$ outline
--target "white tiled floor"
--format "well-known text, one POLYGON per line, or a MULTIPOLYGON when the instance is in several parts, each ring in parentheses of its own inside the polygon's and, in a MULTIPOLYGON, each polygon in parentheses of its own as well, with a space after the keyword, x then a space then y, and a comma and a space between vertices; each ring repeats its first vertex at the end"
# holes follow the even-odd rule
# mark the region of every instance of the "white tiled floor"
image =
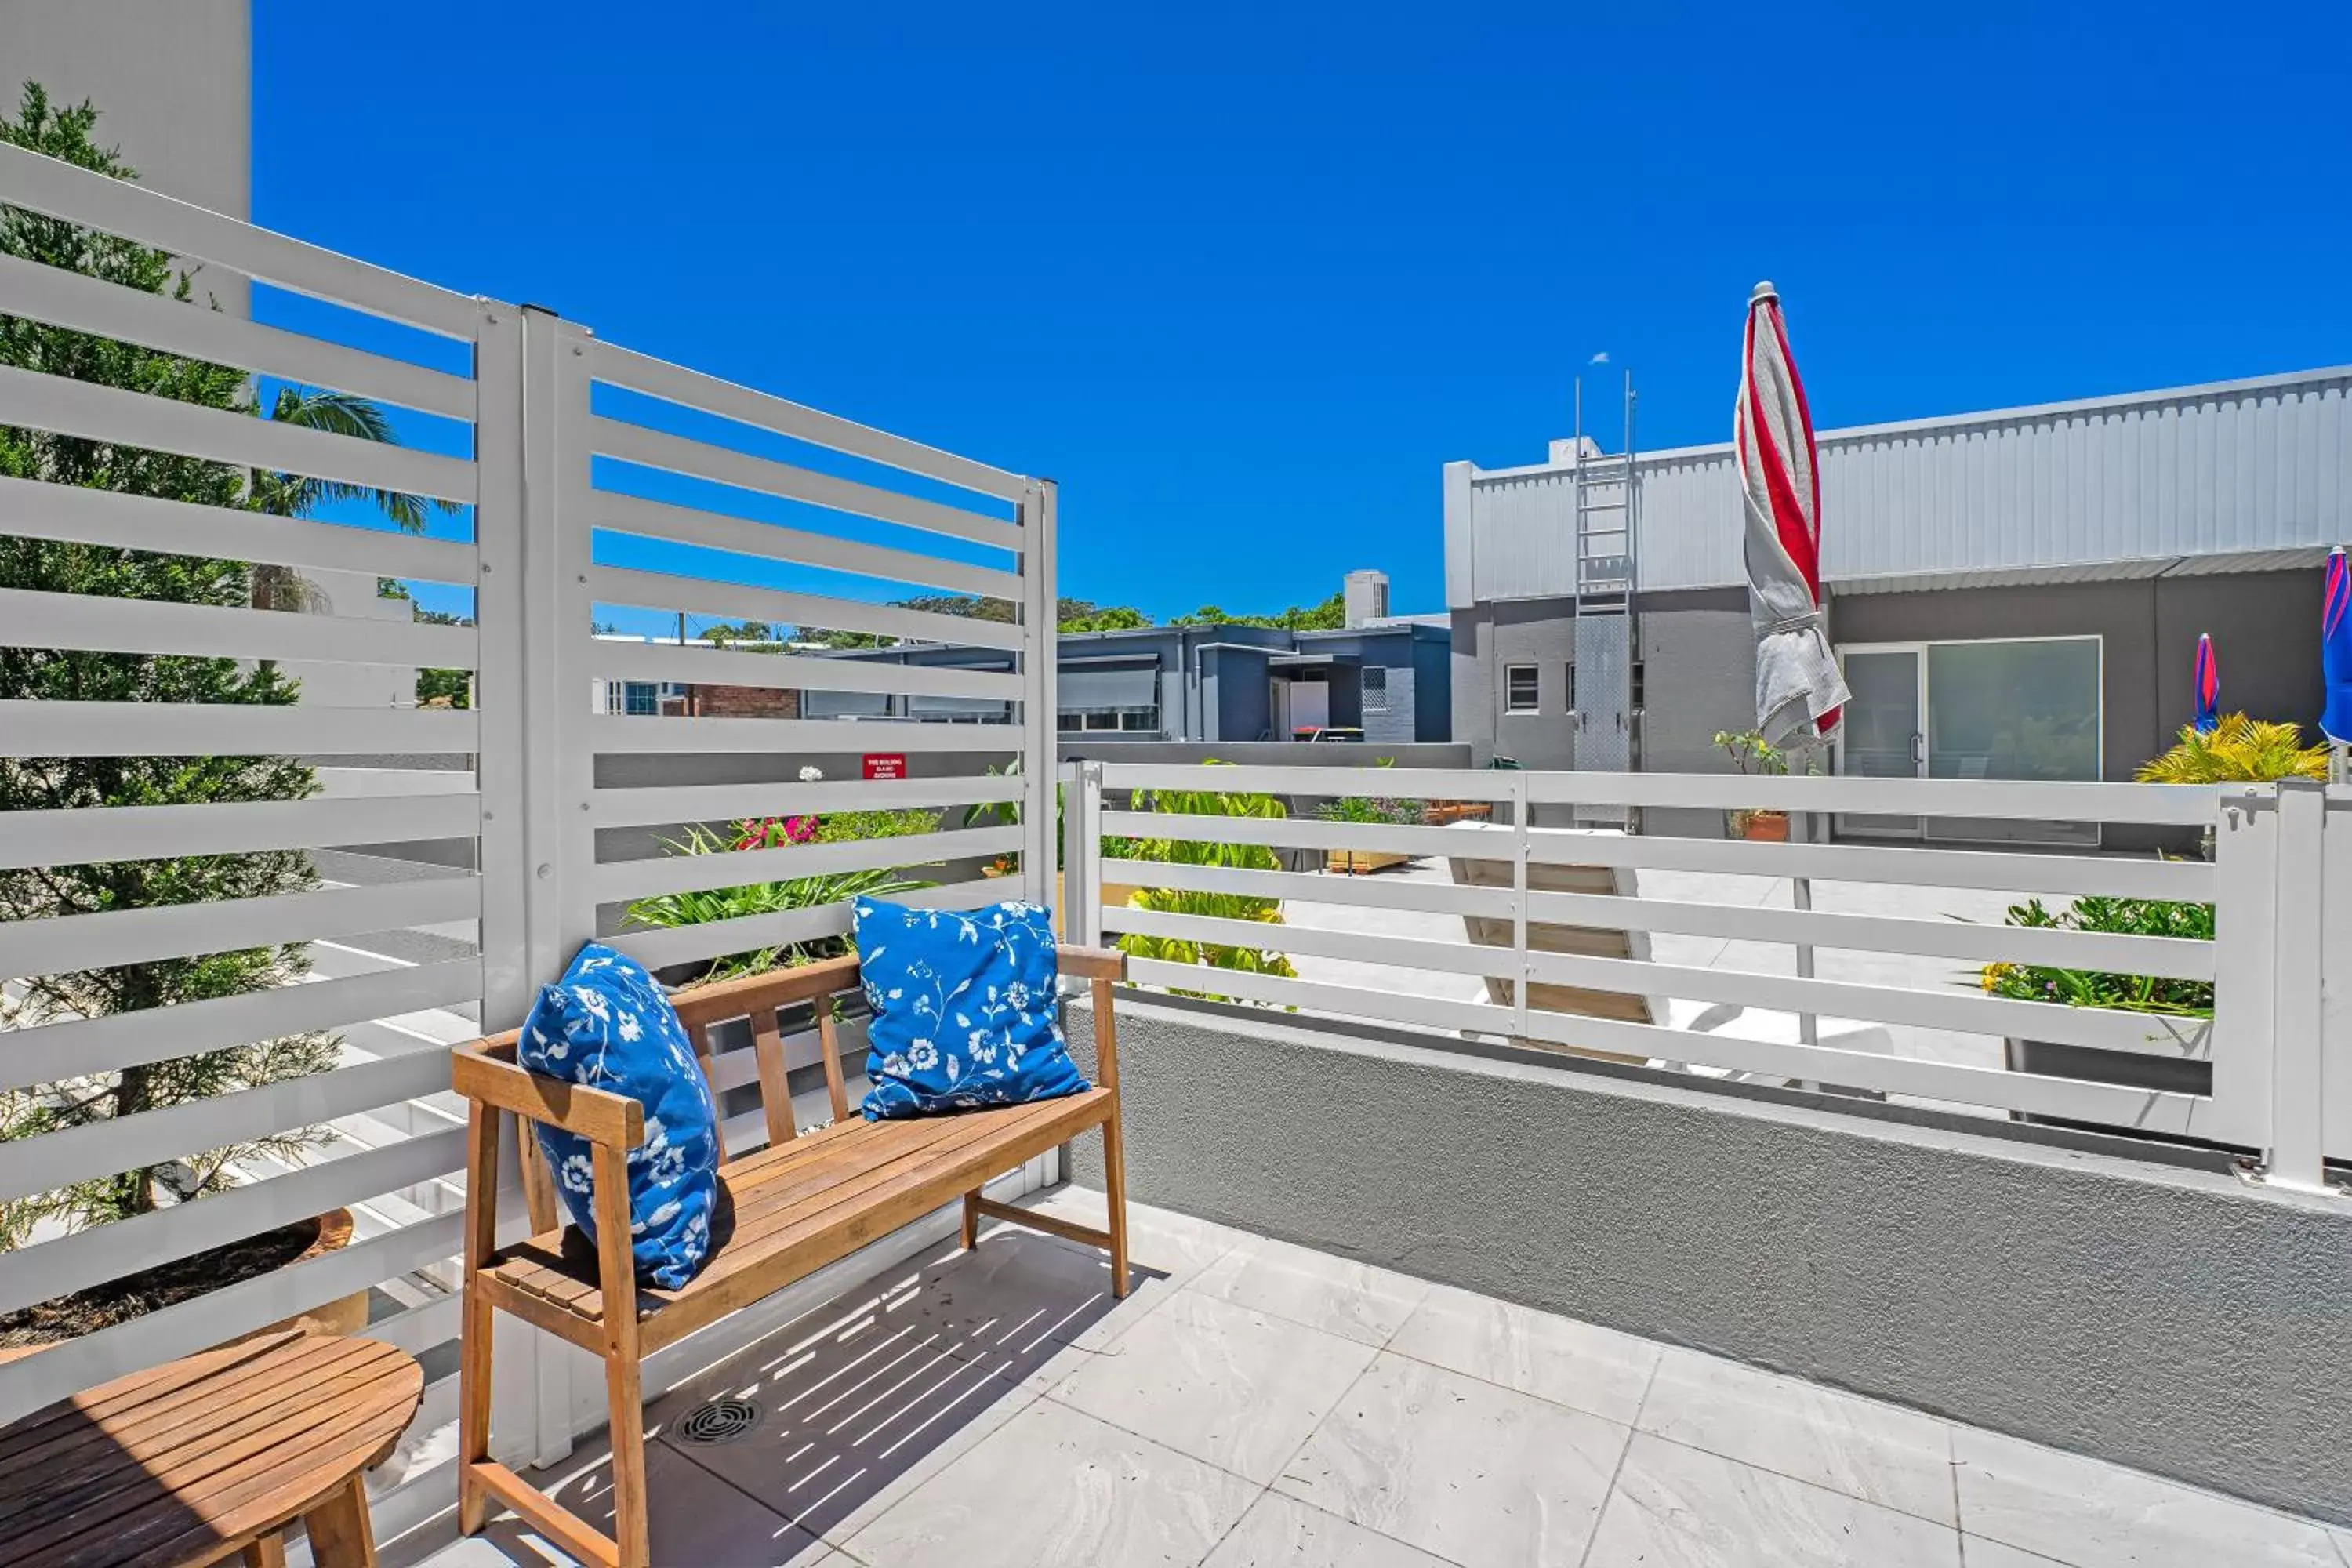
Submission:
MULTIPOLYGON (((1323 1568, 2352 1568, 2352 1535, 2085 1458, 1160 1211, 1134 1209, 1137 1289, 1114 1305, 1099 1255, 1051 1238, 998 1226, 971 1256, 947 1250, 868 1283, 678 1391, 651 1410, 655 1559, 664 1564, 921 1568, 1127 1568, 1129 1564, 1323 1568), (751 1399, 762 1415, 752 1432, 723 1446, 690 1446, 676 1434, 680 1416, 720 1393, 751 1399)), ((391 1542, 386 1563, 489 1568, 563 1561, 509 1517, 476 1540, 391 1542)), ((562 1498, 593 1519, 609 1508, 601 1457, 585 1450, 560 1472, 562 1498)), ((1099 1194, 1065 1188, 1039 1205, 1096 1224, 1099 1194)))

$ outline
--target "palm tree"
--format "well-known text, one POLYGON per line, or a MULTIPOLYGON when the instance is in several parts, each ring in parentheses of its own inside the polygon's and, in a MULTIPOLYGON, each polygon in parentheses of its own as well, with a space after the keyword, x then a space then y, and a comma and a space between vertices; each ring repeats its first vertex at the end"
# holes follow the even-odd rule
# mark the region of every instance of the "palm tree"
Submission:
MULTIPOLYGON (((280 517, 306 517, 323 503, 368 499, 399 529, 413 533, 424 531, 429 509, 451 513, 458 510, 453 503, 399 491, 281 472, 254 470, 248 493, 257 510, 280 517)), ((283 386, 267 417, 281 423, 369 441, 392 444, 396 441, 385 411, 371 401, 347 393, 283 386)), ((252 604, 256 608, 301 610, 310 606, 310 588, 292 567, 256 564, 252 572, 252 604)))

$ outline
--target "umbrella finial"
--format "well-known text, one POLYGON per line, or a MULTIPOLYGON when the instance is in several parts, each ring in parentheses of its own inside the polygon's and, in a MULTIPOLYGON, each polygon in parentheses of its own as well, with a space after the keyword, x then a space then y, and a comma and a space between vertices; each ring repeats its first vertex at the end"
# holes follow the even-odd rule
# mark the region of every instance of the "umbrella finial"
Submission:
POLYGON ((1751 305, 1768 300, 1778 300, 1777 290, 1772 283, 1768 279, 1759 281, 1754 287, 1751 292, 1751 305))

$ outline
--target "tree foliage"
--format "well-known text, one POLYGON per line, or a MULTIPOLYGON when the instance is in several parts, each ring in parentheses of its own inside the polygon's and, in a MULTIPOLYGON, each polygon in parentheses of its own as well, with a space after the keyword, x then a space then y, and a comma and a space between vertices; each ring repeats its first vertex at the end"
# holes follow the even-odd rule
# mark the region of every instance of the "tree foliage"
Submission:
MULTIPOLYGON (((379 412, 357 399, 287 388, 264 410, 246 372, 13 317, 0 317, 0 364, 252 416, 274 416, 377 439, 390 438, 379 412)), ((314 1032, 0 1091, 0 1141, 69 1130, 326 1069, 339 1058, 340 1041, 314 1032)), ((289 757, 0 758, 0 810, 60 810, 295 800, 316 793, 313 770, 289 757)), ((0 869, 0 921, 25 921, 288 894, 319 885, 305 853, 276 851, 0 869)), ((18 427, 0 427, 0 475, 214 506, 299 515, 343 489, 293 476, 18 427)), ((297 684, 268 660, 247 668, 232 658, 0 647, 0 700, 275 705, 295 701, 297 684)), ((278 944, 25 978, 20 996, 1 1005, 16 1025, 142 1011, 293 984, 310 967, 301 944, 278 944)), ((261 571, 245 562, 0 535, 0 587, 236 608, 257 603, 261 571)), ((75 1227, 152 1210, 165 1194, 183 1200, 227 1186, 236 1163, 262 1152, 289 1158, 324 1139, 318 1129, 297 1130, 0 1204, 0 1247, 19 1245, 44 1218, 75 1227)), ((0 208, 0 253, 202 308, 190 278, 168 253, 15 208, 0 208)), ((60 109, 29 82, 14 121, 0 115, 0 140, 126 181, 136 172, 91 138, 99 114, 89 104, 60 109)), ((423 502, 368 492, 399 521, 404 505, 421 525, 423 502)))
POLYGON ((1302 631, 1342 629, 1346 625, 1344 591, 1334 593, 1329 598, 1310 606, 1295 605, 1276 614, 1230 614, 1215 605, 1206 605, 1190 614, 1172 617, 1169 624, 1176 626, 1233 625, 1302 631))

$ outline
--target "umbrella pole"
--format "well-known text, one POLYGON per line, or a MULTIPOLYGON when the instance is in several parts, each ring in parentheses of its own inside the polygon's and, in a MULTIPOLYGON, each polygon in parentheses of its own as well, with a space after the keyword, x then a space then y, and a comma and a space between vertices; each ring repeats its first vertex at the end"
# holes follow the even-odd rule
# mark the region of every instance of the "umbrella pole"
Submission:
MULTIPOLYGON (((1792 879, 1792 904, 1798 911, 1809 911, 1813 908, 1810 877, 1800 876, 1792 879)), ((1801 978, 1812 978, 1814 974, 1814 950, 1811 944, 1800 943, 1795 948, 1796 973, 1801 978)), ((1799 1015, 1801 1042, 1808 1047, 1819 1044, 1817 1016, 1810 1011, 1799 1015)), ((1801 842, 1811 844, 1814 837, 1814 813, 1804 812, 1797 815, 1801 842)))

